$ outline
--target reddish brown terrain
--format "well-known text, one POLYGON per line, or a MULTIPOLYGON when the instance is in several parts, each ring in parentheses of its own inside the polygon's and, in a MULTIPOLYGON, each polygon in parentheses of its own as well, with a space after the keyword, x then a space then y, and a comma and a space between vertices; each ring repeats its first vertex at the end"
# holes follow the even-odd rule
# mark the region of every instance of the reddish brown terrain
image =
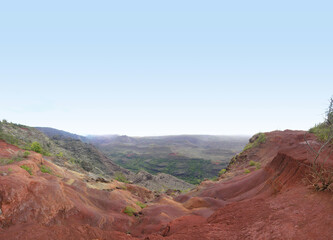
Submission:
MULTIPOLYGON (((163 239, 288 239, 333 239, 333 194, 329 191, 319 192, 314 190, 306 180, 313 155, 304 140, 305 132, 285 130, 266 133, 266 142, 245 151, 234 159, 229 171, 216 182, 206 181, 187 194, 179 195, 171 190, 168 195, 159 196, 141 187, 114 181, 109 183, 93 180, 82 174, 63 169, 43 159, 40 154, 32 153, 27 159, 0 166, 0 239, 144 239, 148 240, 163 239), (129 216, 123 212, 126 206, 132 206, 138 213, 133 216, 129 216), (52 174, 42 173, 39 168, 43 164, 52 169, 52 174), (261 167, 249 166, 250 160, 261 163, 261 167), (19 166, 28 165, 32 170, 32 175, 19 166), (135 203, 146 202, 147 206, 143 210, 135 203), (245 173, 245 168, 251 172, 245 173)), ((0 158, 11 158, 21 150, 16 147, 0 141, 0 158)), ((321 145, 312 134, 306 135, 313 148, 318 149, 321 145)), ((333 166, 333 157, 329 157, 326 163, 327 167, 333 166)), ((329 148, 318 161, 322 161, 328 156, 329 148)))

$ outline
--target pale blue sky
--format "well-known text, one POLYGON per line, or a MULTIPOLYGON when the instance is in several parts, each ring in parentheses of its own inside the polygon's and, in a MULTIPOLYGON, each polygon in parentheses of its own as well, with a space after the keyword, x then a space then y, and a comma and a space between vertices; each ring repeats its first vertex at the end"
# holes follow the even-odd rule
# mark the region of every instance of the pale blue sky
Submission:
POLYGON ((140 136, 147 135, 188 134, 253 134, 260 131, 291 129, 306 129, 321 121, 333 91, 333 1, 150 1, 51 1, 1 1, 0 9, 0 119, 33 126, 48 126, 80 134, 123 134, 140 136))

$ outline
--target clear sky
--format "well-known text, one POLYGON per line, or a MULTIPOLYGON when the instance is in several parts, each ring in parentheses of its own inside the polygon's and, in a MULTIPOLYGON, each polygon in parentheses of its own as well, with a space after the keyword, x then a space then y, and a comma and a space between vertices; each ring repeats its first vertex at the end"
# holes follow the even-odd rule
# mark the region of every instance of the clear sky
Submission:
POLYGON ((145 1, 74 1, 0 1, 0 119, 33 126, 48 126, 80 134, 124 134, 134 136, 180 134, 251 134, 261 131, 292 129, 307 129, 322 120, 329 99, 333 94, 333 1, 266 1, 197 1, 193 0, 145 1))

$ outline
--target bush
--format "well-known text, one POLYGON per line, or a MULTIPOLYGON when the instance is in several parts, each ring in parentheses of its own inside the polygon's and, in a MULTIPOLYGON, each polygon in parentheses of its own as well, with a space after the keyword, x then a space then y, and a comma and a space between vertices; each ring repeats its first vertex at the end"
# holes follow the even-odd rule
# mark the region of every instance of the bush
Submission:
POLYGON ((226 173, 227 170, 225 169, 223 169, 219 171, 219 176, 220 176, 226 173))
POLYGON ((29 151, 25 151, 23 154, 23 157, 26 158, 30 155, 30 152, 29 151))
POLYGON ((261 163, 260 162, 256 162, 252 160, 249 162, 249 166, 256 166, 256 169, 260 169, 261 167, 261 163))
POLYGON ((330 136, 331 132, 331 130, 327 123, 323 122, 325 123, 318 124, 314 127, 309 130, 309 132, 315 134, 318 138, 319 140, 324 142, 328 140, 330 136))
POLYGON ((147 206, 147 205, 141 202, 137 201, 136 204, 137 205, 143 209, 147 206))
POLYGON ((33 142, 30 147, 32 151, 39 153, 42 153, 43 150, 39 142, 33 142))
POLYGON ((55 155, 59 158, 63 158, 63 154, 64 153, 60 152, 59 153, 55 155))
POLYGON ((134 208, 130 206, 126 206, 125 210, 124 208, 124 213, 130 216, 132 216, 136 214, 137 212, 134 208))
POLYGON ((256 164, 256 162, 252 160, 249 162, 250 167, 251 166, 255 166, 256 164))
POLYGON ((244 173, 248 174, 246 173, 250 173, 250 170, 249 169, 245 169, 244 172, 244 173))
POLYGON ((52 170, 48 167, 44 165, 41 165, 40 167, 40 171, 44 173, 48 173, 51 174, 52 172, 52 170))
POLYGON ((31 175, 32 175, 32 169, 29 167, 25 165, 24 165, 20 166, 20 167, 25 170, 31 175))

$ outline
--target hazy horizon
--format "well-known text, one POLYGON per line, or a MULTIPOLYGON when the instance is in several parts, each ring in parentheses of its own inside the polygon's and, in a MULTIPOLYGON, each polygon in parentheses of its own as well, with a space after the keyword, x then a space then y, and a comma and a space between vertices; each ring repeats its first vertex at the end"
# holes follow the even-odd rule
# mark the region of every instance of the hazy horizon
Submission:
POLYGON ((4 2, 0 10, 0 89, 0 119, 31 126, 50 127, 82 135, 116 134, 134 136, 155 136, 192 134, 215 135, 252 135, 258 132, 289 129, 306 130, 322 121, 332 93, 333 85, 333 16, 331 12, 333 2, 289 1, 270 2, 264 1, 170 1, 166 2, 146 1, 101 1, 97 2, 60 0, 56 2, 26 1, 4 2))

